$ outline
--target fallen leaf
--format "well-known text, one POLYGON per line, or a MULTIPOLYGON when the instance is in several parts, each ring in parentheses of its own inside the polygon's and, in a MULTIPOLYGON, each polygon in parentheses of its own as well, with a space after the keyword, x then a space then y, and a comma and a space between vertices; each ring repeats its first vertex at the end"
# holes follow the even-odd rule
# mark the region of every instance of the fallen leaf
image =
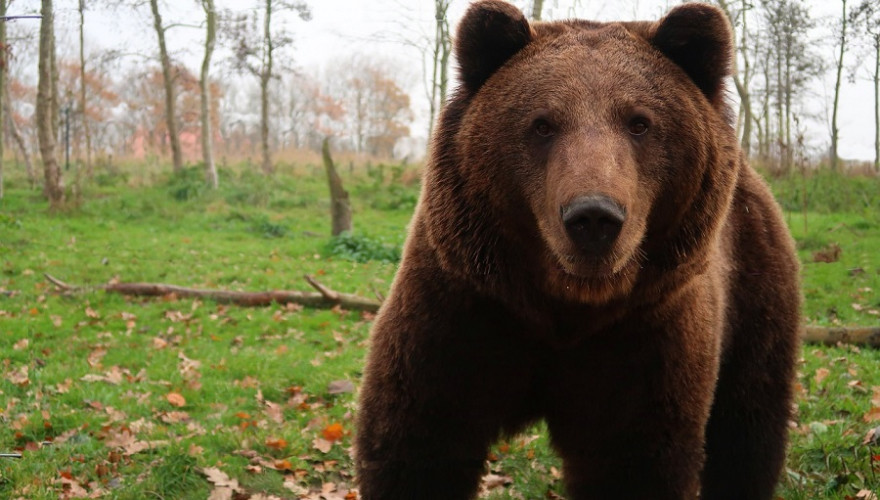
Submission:
POLYGON ((331 395, 333 395, 353 392, 355 388, 354 384, 349 380, 341 380, 333 381, 328 384, 327 392, 331 395))
POLYGON ((328 440, 320 438, 315 438, 313 442, 313 447, 323 453, 327 453, 331 450, 333 445, 333 441, 328 440))
POLYGON ((162 422, 171 424, 189 421, 191 417, 187 412, 177 411, 173 411, 169 412, 163 412, 159 414, 159 418, 162 422))
POLYGON ((288 460, 284 459, 285 460, 281 460, 275 461, 272 465, 273 468, 280 471, 293 471, 293 467, 292 463, 288 460))
POLYGON ((867 432, 862 442, 863 445, 874 444, 880 439, 880 427, 874 427, 867 432))
POLYGON ((504 475, 489 473, 482 477, 481 486, 482 493, 486 493, 494 489, 512 484, 513 481, 511 477, 504 475))
POLYGON ((24 338, 13 344, 13 350, 18 351, 24 350, 28 347, 29 343, 29 339, 25 338, 24 338))
POLYGON ((823 367, 816 370, 814 377, 816 384, 821 384, 824 379, 830 374, 830 371, 826 368, 823 367))
POLYGON ((8 374, 6 378, 15 385, 23 387, 29 385, 30 381, 28 375, 29 369, 27 365, 22 365, 19 369, 15 370, 8 374))
POLYGON ((209 496, 209 500, 231 500, 234 493, 238 493, 242 491, 237 480, 230 477, 220 469, 213 467, 201 468, 201 473, 206 476, 207 480, 214 485, 214 489, 209 496))
POLYGON ((88 382, 106 382, 114 385, 118 385, 122 382, 125 372, 117 366, 113 366, 105 375, 90 374, 84 375, 80 380, 88 382))
POLYGON ((265 413, 268 418, 274 422, 281 425, 284 421, 283 412, 283 408, 279 404, 269 401, 265 401, 266 408, 265 413))
POLYGON ((186 405, 186 401, 184 397, 180 394, 175 392, 171 392, 165 396, 166 400, 172 405, 178 407, 182 407, 186 405))
POLYGON ((863 417, 864 421, 869 423, 871 422, 880 421, 880 407, 872 407, 863 417))
POLYGON ((282 438, 267 438, 265 442, 266 446, 273 449, 279 450, 283 450, 288 446, 288 442, 282 438))
POLYGON ((871 500, 878 500, 878 496, 873 492, 869 490, 863 489, 856 494, 856 499, 871 500))
POLYGON ((343 437, 344 433, 343 427, 339 422, 333 423, 327 426, 322 430, 322 434, 325 439, 332 442, 339 440, 343 437))
POLYGON ((63 382, 56 385, 56 389, 57 393, 62 394, 68 393, 72 387, 73 383, 72 379, 66 378, 63 382))
POLYGON ((79 482, 71 476, 69 472, 61 472, 60 477, 57 482, 60 484, 63 491, 62 498, 89 498, 89 494, 87 490, 81 486, 79 482))
POLYGON ((286 478, 283 483, 283 487, 289 490, 299 497, 309 495, 309 489, 298 484, 295 480, 291 478, 286 478))

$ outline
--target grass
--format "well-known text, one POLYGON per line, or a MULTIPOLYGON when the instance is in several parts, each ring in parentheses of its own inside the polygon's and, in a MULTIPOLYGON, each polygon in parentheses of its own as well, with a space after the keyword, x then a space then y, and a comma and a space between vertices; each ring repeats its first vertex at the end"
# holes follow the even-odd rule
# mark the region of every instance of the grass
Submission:
MULTIPOLYGON (((81 205, 67 213, 49 215, 39 195, 12 178, 0 206, 0 452, 21 451, 23 459, 0 458, 0 498, 54 498, 87 494, 109 498, 205 498, 223 482, 212 471, 234 478, 244 493, 297 499, 323 490, 342 499, 354 487, 350 454, 355 396, 340 381, 359 385, 366 341, 372 318, 369 314, 276 306, 252 310, 193 300, 127 298, 95 290, 61 295, 45 283, 43 272, 75 284, 96 285, 114 279, 240 290, 309 289, 300 277, 307 272, 335 290, 370 296, 389 287, 418 190, 409 171, 391 166, 343 173, 354 205, 355 234, 335 240, 329 237, 329 203, 325 179, 313 167, 283 169, 271 183, 247 171, 223 170, 219 192, 204 190, 197 169, 174 176, 107 172, 84 192, 81 205)), ((846 346, 829 348, 807 345, 799 369, 797 419, 785 476, 777 494, 783 499, 854 499, 861 489, 880 491, 875 464, 880 455, 874 443, 862 444, 880 408, 880 353, 846 346)), ((804 225, 796 179, 775 180, 802 257, 806 317, 811 325, 880 325, 880 219, 869 193, 880 193, 877 179, 836 179, 815 185, 804 225), (836 263, 813 262, 813 255, 835 244, 842 250, 836 263), (820 184, 851 195, 814 194, 820 184)), ((564 494, 559 476, 560 464, 550 450, 543 425, 494 446, 488 469, 506 483, 485 494, 491 498, 540 498, 564 494)))

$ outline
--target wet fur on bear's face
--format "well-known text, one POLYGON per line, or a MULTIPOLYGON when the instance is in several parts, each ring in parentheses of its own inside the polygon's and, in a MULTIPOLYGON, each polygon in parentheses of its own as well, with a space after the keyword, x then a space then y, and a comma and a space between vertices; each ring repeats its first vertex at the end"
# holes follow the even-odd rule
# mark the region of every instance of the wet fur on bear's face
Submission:
POLYGON ((483 241, 469 241, 467 220, 441 220, 458 215, 445 204, 427 207, 445 249, 450 237, 483 250, 469 249, 463 261, 472 261, 478 274, 492 274, 494 260, 505 254, 535 268, 534 279, 543 291, 559 298, 599 304, 630 293, 648 261, 668 266, 700 249, 692 248, 693 234, 711 235, 715 221, 721 220, 735 182, 735 168, 716 162, 719 130, 734 146, 735 136, 726 122, 722 80, 728 72, 730 55, 729 28, 714 8, 697 5, 682 6, 657 23, 598 23, 583 21, 529 25, 520 12, 505 2, 491 1, 474 5, 460 26, 455 44, 463 83, 451 105, 463 106, 457 125, 436 140, 434 148, 450 149, 444 141, 454 142, 458 162, 438 166, 441 183, 445 168, 456 169, 468 191, 456 193, 469 206, 481 205, 506 226, 489 231, 478 229, 483 241), (579 199, 600 196, 623 214, 622 227, 610 247, 600 252, 586 252, 570 237, 561 214, 579 199), (664 248, 652 248, 644 242, 660 242, 664 248), (514 245, 518 250, 497 249, 504 245, 514 245))

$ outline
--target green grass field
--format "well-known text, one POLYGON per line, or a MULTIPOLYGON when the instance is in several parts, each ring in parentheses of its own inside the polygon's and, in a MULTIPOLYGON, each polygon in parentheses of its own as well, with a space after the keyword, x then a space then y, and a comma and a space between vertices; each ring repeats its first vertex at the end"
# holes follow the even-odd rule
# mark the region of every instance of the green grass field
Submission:
MULTIPOLYGON (((66 213, 50 215, 40 195, 12 179, 0 207, 0 453, 20 453, 23 458, 0 458, 0 498, 207 498, 214 490, 238 493, 236 497, 355 499, 350 452, 355 398, 372 316, 360 313, 292 307, 244 308, 194 300, 128 298, 94 289, 61 294, 43 278, 46 272, 75 285, 100 285, 111 280, 161 282, 194 287, 240 290, 309 289, 301 275, 310 274, 337 291, 370 296, 388 289, 419 189, 399 166, 344 174, 354 204, 355 235, 340 241, 329 238, 329 191, 320 169, 285 168, 270 182, 255 174, 223 172, 219 192, 206 192, 195 169, 176 176, 101 174, 85 191, 82 204, 66 213)), ((863 490, 880 492, 880 451, 870 433, 880 424, 880 354, 869 348, 804 346, 799 372, 797 417, 780 499, 869 498, 863 490)), ((801 250, 807 322, 816 325, 880 325, 880 187, 878 179, 839 179, 826 176, 807 180, 792 178, 774 184, 801 250), (813 262, 815 252, 833 252, 833 244, 841 249, 835 263, 813 262), (809 194, 805 225, 802 193, 809 194)), ((486 498, 563 498, 558 461, 550 451, 544 429, 539 426, 499 444, 492 450, 484 483, 486 498)))

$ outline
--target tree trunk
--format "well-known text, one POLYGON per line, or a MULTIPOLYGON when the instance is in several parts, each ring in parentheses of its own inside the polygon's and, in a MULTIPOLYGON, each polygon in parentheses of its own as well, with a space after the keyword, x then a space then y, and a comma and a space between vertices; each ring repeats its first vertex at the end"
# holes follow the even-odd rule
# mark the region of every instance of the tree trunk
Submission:
POLYGON ((273 51, 274 49, 271 34, 271 30, 272 0, 265 0, 264 38, 263 55, 263 63, 260 75, 261 107, 261 122, 260 126, 262 159, 262 170, 264 174, 268 175, 272 173, 274 169, 272 163, 269 142, 269 110, 268 89, 273 69, 273 51))
POLYGON ((533 0, 531 16, 532 20, 537 21, 541 21, 542 17, 543 4, 543 0, 533 0))
POLYGON ((434 123, 446 100, 448 81, 448 65, 451 52, 451 39, 449 31, 448 14, 447 16, 450 0, 435 0, 435 38, 432 53, 432 68, 430 102, 430 110, 428 136, 429 141, 433 134, 434 123))
POLYGON ((447 13, 449 5, 449 0, 445 0, 444 8, 442 17, 441 30, 442 38, 440 64, 439 95, 439 109, 442 111, 447 96, 448 80, 448 75, 449 61, 452 50, 452 44, 447 13))
MULTIPOLYGON (((6 46, 6 21, 0 21, 0 98, 4 95, 5 91, 8 71, 7 47, 6 46)), ((5 117, 2 104, 0 104, 0 199, 4 198, 3 158, 4 160, 5 117)), ((0 0, 0 18, 6 16, 7 6, 6 0, 0 0)))
POLYGON ((741 81, 742 91, 738 89, 742 102, 742 106, 744 113, 744 118, 743 129, 741 139, 741 148, 748 159, 751 153, 752 125, 753 115, 751 98, 751 94, 748 87, 751 79, 751 66, 748 54, 748 29, 746 12, 748 7, 746 0, 742 0, 742 14, 743 18, 742 29, 742 33, 739 51, 743 61, 743 70, 741 81))
POLYGON ((57 108, 52 81, 53 76, 52 65, 54 46, 54 25, 52 0, 42 0, 41 12, 42 18, 40 30, 38 74, 38 88, 36 108, 36 116, 38 136, 43 163, 45 183, 44 190, 49 202, 51 210, 58 210, 64 205, 64 192, 61 180, 61 172, 56 158, 55 127, 53 123, 53 109, 57 108))
POLYGON ((791 133, 792 111, 792 101, 794 90, 792 83, 792 72, 793 68, 791 47, 787 49, 788 54, 786 58, 785 75, 785 118, 784 169, 783 173, 788 174, 791 170, 793 162, 793 146, 791 133))
POLYGON ((85 150, 85 164, 87 176, 91 177, 92 173, 91 142, 91 135, 89 122, 87 112, 86 81, 86 62, 84 54, 84 18, 85 0, 79 0, 79 11, 80 21, 79 30, 80 60, 81 64, 80 71, 81 84, 80 91, 80 107, 85 138, 86 145, 85 150))
POLYGON ((838 150, 839 132, 837 118, 838 120, 839 99, 844 58, 846 47, 847 14, 846 7, 846 0, 841 0, 842 6, 842 12, 840 32, 840 48, 838 58, 836 62, 836 77, 834 93, 831 129, 831 141, 830 162, 832 171, 837 171, 839 161, 838 150))
POLYGON ((874 89, 875 130, 875 151, 874 168, 876 172, 880 173, 880 34, 874 35, 875 65, 873 77, 874 89))
POLYGON ((201 139, 205 173, 208 184, 216 190, 219 185, 218 175, 213 158, 213 136, 210 112, 210 95, 209 74, 211 58, 214 50, 216 35, 216 15, 214 0, 202 0, 202 6, 206 15, 206 33, 205 52, 201 70, 200 82, 201 90, 201 139))
POLYGON ((3 108, 6 116, 4 123, 8 125, 10 133, 17 148, 22 156, 24 162, 29 183, 31 189, 35 189, 37 185, 37 178, 34 169, 30 153, 20 132, 16 124, 12 113, 11 100, 8 85, 7 85, 2 96, 3 108))
POLYGON ((165 41, 165 31, 159 11, 157 0, 150 0, 150 4, 154 20, 154 28, 157 34, 160 54, 160 59, 163 75, 163 81, 165 89, 165 103, 166 125, 172 153, 172 159, 174 172, 178 172, 182 170, 182 157, 179 139, 177 132, 175 105, 174 84, 171 72, 171 65, 165 41))
MULTIPOLYGON (((742 124, 742 130, 741 143, 742 149, 747 157, 750 153, 750 149, 752 117, 751 101, 747 85, 750 68, 746 50, 747 36, 747 29, 745 12, 745 5, 741 13, 743 19, 742 34, 739 51, 744 63, 744 72, 741 77, 736 58, 734 58, 732 71, 734 84, 740 99, 740 104, 742 120, 738 123, 737 132, 742 124)), ((735 33, 736 27, 734 24, 734 16, 732 11, 726 0, 718 0, 718 3, 727 16, 732 28, 735 33)))
POLYGON ((777 156, 776 171, 777 176, 782 172, 784 137, 784 103, 783 62, 784 61, 782 48, 780 46, 777 50, 776 81, 777 79, 776 98, 776 114, 777 124, 776 137, 777 147, 776 156, 777 156))
POLYGON ((336 169, 330 154, 329 145, 329 138, 324 138, 322 145, 322 153, 323 161, 327 174, 331 197, 331 210, 332 228, 331 232, 332 236, 336 236, 344 232, 350 232, 352 229, 352 220, 351 207, 348 193, 344 188, 340 177, 336 169))

